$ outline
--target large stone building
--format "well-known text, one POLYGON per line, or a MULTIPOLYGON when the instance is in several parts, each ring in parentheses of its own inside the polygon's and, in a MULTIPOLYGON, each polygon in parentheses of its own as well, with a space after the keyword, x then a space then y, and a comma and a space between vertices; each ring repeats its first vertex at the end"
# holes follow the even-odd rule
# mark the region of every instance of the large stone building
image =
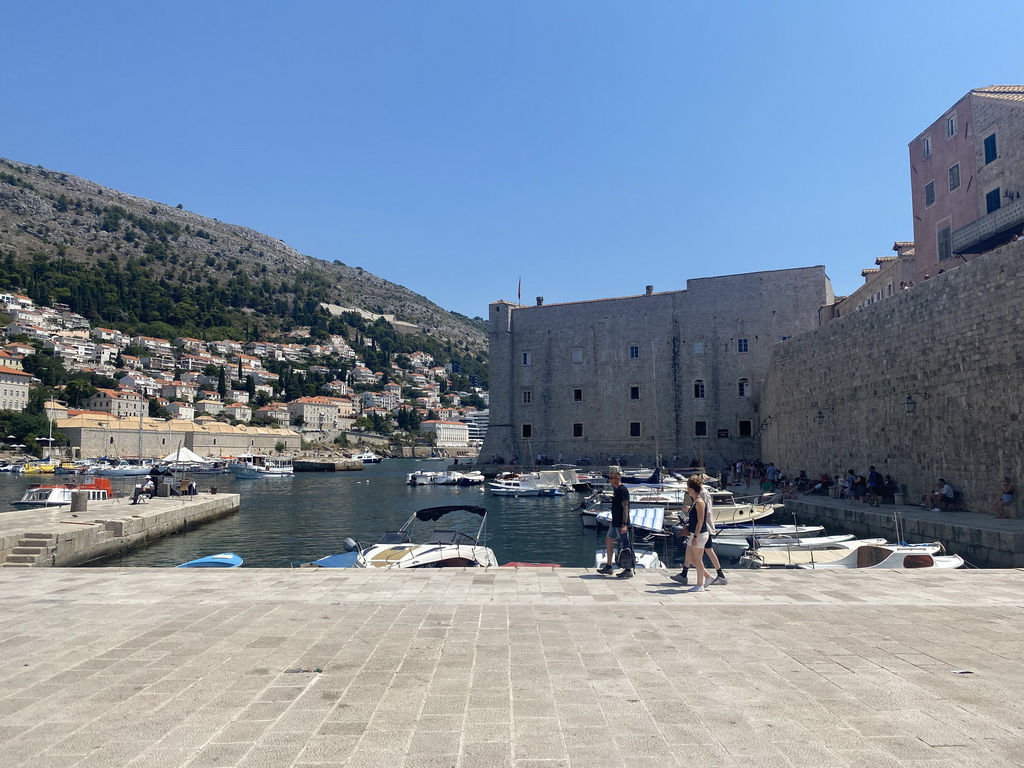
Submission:
POLYGON ((520 306, 500 301, 489 306, 490 424, 481 453, 482 461, 528 463, 539 454, 568 461, 587 459, 596 463, 652 464, 659 455, 666 463, 688 463, 694 457, 717 469, 734 458, 758 456, 763 419, 759 409, 761 383, 773 348, 782 341, 817 326, 820 307, 833 301, 831 285, 823 266, 687 280, 687 290, 656 293, 649 287, 645 295, 550 305, 520 306))
POLYGON ((971 90, 910 143, 909 147, 913 208, 916 282, 956 266, 1008 241, 1024 227, 1024 100, 1024 85, 997 85, 971 90))

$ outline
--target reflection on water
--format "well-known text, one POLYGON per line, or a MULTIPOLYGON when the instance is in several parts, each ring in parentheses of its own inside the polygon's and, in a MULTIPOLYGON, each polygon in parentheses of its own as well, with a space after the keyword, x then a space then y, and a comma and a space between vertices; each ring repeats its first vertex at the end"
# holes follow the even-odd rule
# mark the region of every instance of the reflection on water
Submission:
MULTIPOLYGON (((582 530, 578 514, 572 509, 584 498, 580 493, 551 498, 520 498, 494 497, 478 488, 406 486, 406 474, 417 469, 440 469, 444 463, 409 460, 388 460, 378 465, 367 465, 362 472, 300 473, 293 477, 238 480, 229 475, 196 478, 202 492, 215 485, 220 492, 241 494, 240 513, 154 542, 125 555, 91 564, 101 566, 173 566, 204 555, 230 550, 244 557, 246 567, 285 567, 342 551, 342 539, 351 536, 365 545, 376 540, 384 530, 399 528, 414 511, 430 506, 467 504, 487 507, 487 543, 495 552, 499 561, 555 562, 567 567, 592 567, 595 548, 603 544, 592 529, 582 530)), ((0 474, 0 508, 8 510, 31 479, 0 474)), ((133 482, 125 482, 125 492, 130 492, 133 482)))

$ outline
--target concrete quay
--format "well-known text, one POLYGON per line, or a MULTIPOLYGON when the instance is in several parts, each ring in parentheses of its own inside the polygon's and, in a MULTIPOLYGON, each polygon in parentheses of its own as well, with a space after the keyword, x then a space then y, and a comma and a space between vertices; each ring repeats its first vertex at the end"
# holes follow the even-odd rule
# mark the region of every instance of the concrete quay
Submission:
POLYGON ((350 459, 312 458, 306 458, 297 458, 293 460, 293 467, 295 472, 324 472, 347 471, 362 471, 365 467, 362 461, 350 459))
POLYGON ((0 568, 22 568, 77 565, 127 550, 189 527, 238 512, 240 501, 239 494, 217 494, 205 493, 194 496, 156 497, 135 505, 125 498, 102 501, 90 501, 85 511, 73 513, 69 507, 27 509, 0 513, 0 568))
POLYGON ((0 571, 0 744, 4 767, 311 766, 599 767, 604 766, 908 766, 936 768, 1020 765, 1024 751, 1024 665, 1024 573, 1015 570, 907 571, 731 571, 728 585, 694 595, 653 570, 626 581, 579 569, 446 569, 397 572, 321 569, 12 569, 0 571))
POLYGON ((822 524, 834 531, 854 534, 860 537, 884 536, 891 541, 897 540, 894 513, 898 516, 902 540, 914 543, 940 541, 948 553, 961 555, 972 566, 991 568, 1024 567, 1024 518, 997 519, 988 514, 962 511, 938 512, 923 509, 919 506, 885 504, 879 507, 826 497, 801 495, 798 499, 785 500, 786 511, 777 511, 774 517, 775 522, 792 522, 793 516, 801 524, 822 524))

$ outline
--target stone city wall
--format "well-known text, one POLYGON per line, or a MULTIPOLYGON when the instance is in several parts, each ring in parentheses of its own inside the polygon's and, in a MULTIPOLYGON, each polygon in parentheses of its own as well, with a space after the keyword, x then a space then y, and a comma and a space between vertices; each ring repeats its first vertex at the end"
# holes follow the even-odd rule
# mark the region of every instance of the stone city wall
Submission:
POLYGON ((1020 319, 1024 314, 1024 242, 1017 242, 948 271, 899 294, 775 346, 767 376, 761 414, 772 417, 771 426, 762 437, 762 457, 795 476, 798 472, 840 474, 851 468, 863 474, 872 463, 883 474, 891 474, 912 503, 941 477, 962 493, 964 509, 988 512, 998 495, 1001 477, 1008 475, 1020 493, 1024 490, 1024 435, 1020 416, 1024 405, 1024 336, 1020 319), (917 405, 910 415, 903 406, 909 393, 917 405))

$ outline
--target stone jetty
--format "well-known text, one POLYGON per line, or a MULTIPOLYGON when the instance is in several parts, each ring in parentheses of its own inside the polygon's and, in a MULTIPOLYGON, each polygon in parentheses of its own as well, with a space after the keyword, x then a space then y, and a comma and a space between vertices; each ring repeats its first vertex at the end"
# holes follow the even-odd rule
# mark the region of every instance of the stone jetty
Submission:
POLYGON ((88 502, 85 509, 73 512, 70 507, 28 509, 0 513, 0 568, 61 566, 72 566, 125 551, 150 541, 195 525, 232 514, 239 510, 239 494, 219 494, 206 492, 195 496, 156 497, 133 505, 128 498, 88 502))

